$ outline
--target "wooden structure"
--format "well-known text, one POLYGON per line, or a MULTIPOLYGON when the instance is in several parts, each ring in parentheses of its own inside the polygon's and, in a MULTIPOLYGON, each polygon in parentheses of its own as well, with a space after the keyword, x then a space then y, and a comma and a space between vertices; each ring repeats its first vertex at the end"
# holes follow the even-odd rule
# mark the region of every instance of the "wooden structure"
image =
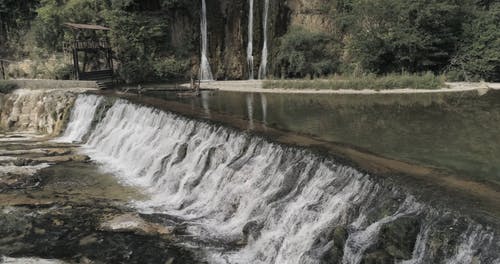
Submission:
POLYGON ((2 59, 0 59, 0 74, 1 78, 0 79, 6 80, 7 78, 7 74, 5 69, 7 65, 10 61, 2 59))
POLYGON ((70 23, 65 23, 65 26, 73 31, 74 38, 73 42, 64 43, 64 48, 66 52, 71 52, 73 57, 75 80, 89 80, 96 81, 101 89, 113 87, 113 69, 112 50, 107 37, 99 39, 98 35, 99 31, 104 31, 105 33, 110 30, 109 28, 97 25, 78 24, 70 23), (90 64, 91 68, 94 67, 94 69, 87 70, 87 66, 93 61, 94 65, 90 64), (104 61, 104 68, 100 64, 102 58, 104 61), (81 62, 80 56, 83 52, 83 58, 81 62), (89 55, 95 55, 91 60, 89 55), (97 70, 95 66, 100 66, 97 70))

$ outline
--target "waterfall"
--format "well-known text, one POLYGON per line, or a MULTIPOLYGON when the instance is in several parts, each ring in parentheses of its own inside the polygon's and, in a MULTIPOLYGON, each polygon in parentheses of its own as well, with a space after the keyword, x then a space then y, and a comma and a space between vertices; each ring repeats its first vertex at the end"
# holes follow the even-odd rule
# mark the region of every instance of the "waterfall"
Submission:
POLYGON ((213 76, 211 70, 207 55, 208 47, 207 25, 206 8, 206 4, 205 0, 202 0, 201 25, 200 24, 201 30, 202 39, 201 52, 200 79, 203 80, 213 80, 213 76))
MULTIPOLYGON (((250 134, 147 107, 132 104, 124 100, 116 100, 92 131, 83 149, 91 158, 129 184, 141 186, 151 195, 149 200, 136 203, 137 208, 145 213, 164 213, 183 219, 188 225, 187 232, 205 241, 223 241, 228 244, 244 245, 227 251, 221 246, 205 247, 203 252, 208 263, 319 263, 325 258, 334 263, 359 264, 368 256, 376 256, 377 248, 385 244, 378 241, 388 235, 402 236, 411 246, 408 258, 403 263, 467 263, 471 259, 479 263, 499 263, 499 238, 492 230, 463 217, 453 215, 444 209, 436 209, 418 201, 413 196, 390 184, 386 186, 369 175, 334 160, 302 149, 280 145, 250 134), (442 238, 449 233, 451 239, 442 238)), ((74 114, 69 124, 82 122, 84 116, 74 114)), ((85 104, 75 104, 75 112, 83 111, 85 104)))
POLYGON ((259 74, 258 78, 261 79, 265 79, 267 74, 267 70, 268 50, 268 31, 267 33, 268 27, 268 20, 269 4, 269 0, 265 0, 265 4, 263 18, 263 40, 264 38, 262 51, 261 64, 259 70, 259 74))
POLYGON ((78 142, 82 141, 83 137, 89 132, 95 113, 98 107, 102 103, 102 98, 95 95, 82 95, 77 98, 75 102, 75 106, 72 110, 70 118, 71 120, 75 120, 77 122, 71 122, 66 129, 63 135, 54 141, 61 142, 78 142))
POLYGON ((247 56, 247 62, 248 66, 249 80, 253 80, 254 78, 254 68, 253 47, 253 24, 254 16, 253 12, 254 8, 254 0, 249 0, 249 4, 248 29, 248 35, 247 56))

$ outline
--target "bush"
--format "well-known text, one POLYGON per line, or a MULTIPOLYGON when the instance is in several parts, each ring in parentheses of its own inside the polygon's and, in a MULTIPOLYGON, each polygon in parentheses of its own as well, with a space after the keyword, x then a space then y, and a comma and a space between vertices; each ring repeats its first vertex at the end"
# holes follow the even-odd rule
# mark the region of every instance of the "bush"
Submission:
POLYGON ((1 93, 5 94, 10 92, 18 88, 18 85, 14 83, 7 81, 0 81, 0 93, 1 93))
POLYGON ((500 31, 497 29, 500 24, 500 4, 496 4, 491 6, 490 10, 481 14, 467 29, 467 33, 468 37, 466 39, 471 40, 469 44, 464 46, 461 50, 459 55, 452 61, 452 70, 463 72, 463 79, 469 81, 475 81, 481 79, 488 81, 500 81, 500 31))
POLYGON ((346 46, 352 61, 362 66, 363 70, 379 74, 402 71, 417 72, 433 71, 431 72, 438 73, 448 66, 451 58, 455 56, 458 44, 464 39, 464 33, 463 26, 469 22, 473 15, 473 1, 469 0, 460 1, 450 0, 435 1, 417 0, 373 0, 371 1, 352 1, 345 16, 339 15, 338 22, 339 26, 347 24, 346 29, 347 41, 346 46))
POLYGON ((119 64, 117 72, 120 78, 127 83, 137 83, 149 81, 154 77, 154 71, 152 66, 149 61, 139 60, 128 60, 123 63, 119 64))
POLYGON ((154 62, 153 66, 155 74, 158 79, 163 81, 167 80, 171 80, 186 79, 186 75, 189 71, 190 65, 189 60, 179 60, 174 57, 168 57, 170 58, 158 59, 154 62))
POLYGON ((41 79, 50 79, 67 80, 72 78, 73 72, 73 65, 68 62, 62 57, 53 56, 50 58, 38 58, 34 60, 26 60, 15 63, 10 64, 8 68, 8 73, 9 77, 17 79, 18 78, 41 79))
POLYGON ((338 58, 339 54, 338 49, 334 46, 332 37, 325 33, 309 31, 300 27, 292 27, 288 33, 281 38, 277 59, 277 68, 282 68, 283 77, 293 77, 316 76, 323 76, 335 73, 337 71, 339 62, 338 58))

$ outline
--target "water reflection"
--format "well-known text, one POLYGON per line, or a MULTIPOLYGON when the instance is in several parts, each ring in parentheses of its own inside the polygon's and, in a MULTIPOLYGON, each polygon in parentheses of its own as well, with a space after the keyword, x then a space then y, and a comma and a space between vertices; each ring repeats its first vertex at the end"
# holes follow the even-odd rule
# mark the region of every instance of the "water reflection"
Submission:
POLYGON ((253 115, 254 109, 253 111, 253 106, 254 94, 247 94, 246 99, 247 110, 249 123, 249 128, 252 129, 254 128, 253 115))
MULTIPOLYGON (((325 140, 343 143, 359 147, 388 157, 451 170, 460 175, 482 181, 500 184, 500 143, 500 92, 491 92, 481 97, 477 93, 445 94, 377 95, 326 95, 252 94, 232 92, 204 92, 202 98, 190 98, 174 99, 180 102, 197 105, 206 111, 229 113, 248 120, 250 129, 260 120, 270 127, 307 134, 325 140)), ((171 95, 163 94, 166 99, 173 99, 171 95)))
MULTIPOLYGON (((204 110, 207 117, 210 117, 210 97, 209 99, 210 94, 208 93, 201 93, 201 100, 202 106, 204 110)), ((192 102, 194 102, 193 100, 192 102)))
POLYGON ((262 110, 262 121, 264 125, 267 125, 267 100, 266 95, 262 93, 263 94, 260 94, 262 110))

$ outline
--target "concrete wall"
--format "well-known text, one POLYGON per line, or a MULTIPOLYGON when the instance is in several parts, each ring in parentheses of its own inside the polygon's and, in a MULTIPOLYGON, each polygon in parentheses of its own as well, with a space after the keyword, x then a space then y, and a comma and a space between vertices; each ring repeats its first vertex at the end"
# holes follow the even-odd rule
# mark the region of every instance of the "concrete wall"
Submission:
POLYGON ((63 80, 8 80, 8 82, 17 84, 19 88, 35 90, 42 89, 74 89, 78 88, 93 89, 98 89, 97 83, 94 81, 85 81, 63 80))

